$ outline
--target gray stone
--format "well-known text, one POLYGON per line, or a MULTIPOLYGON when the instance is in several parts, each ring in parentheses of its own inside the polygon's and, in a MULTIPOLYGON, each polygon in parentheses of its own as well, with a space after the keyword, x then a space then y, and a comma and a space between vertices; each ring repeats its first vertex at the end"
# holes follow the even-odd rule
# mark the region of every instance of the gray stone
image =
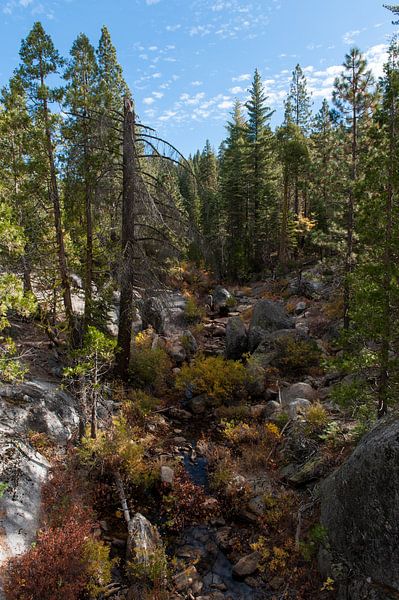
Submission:
POLYGON ((226 330, 226 346, 225 355, 227 359, 239 360, 248 348, 248 338, 246 328, 244 323, 240 317, 236 316, 237 317, 232 317, 228 320, 226 330))
POLYGON ((307 307, 306 303, 302 301, 303 302, 298 302, 295 307, 295 312, 296 314, 300 314, 304 312, 305 311, 307 307))
POLYGON ((299 398, 304 399, 311 401, 315 401, 317 397, 317 393, 311 385, 307 383, 299 382, 281 390, 281 398, 283 407, 287 407, 291 402, 299 398))
POLYGON ((289 417, 294 420, 300 416, 304 416, 309 408, 313 405, 309 400, 301 398, 297 398, 297 399, 290 401, 286 407, 289 417))
POLYGON ((163 335, 165 333, 167 318, 167 312, 161 300, 155 297, 149 297, 142 302, 140 311, 143 329, 147 329, 151 325, 156 333, 163 335))
POLYGON ((285 312, 283 307, 275 302, 267 300, 261 300, 256 303, 253 311, 249 331, 249 349, 252 353, 265 337, 267 333, 278 330, 289 329, 293 327, 293 321, 285 312))
POLYGON ((126 553, 126 559, 140 564, 149 564, 152 558, 161 546, 161 539, 157 528, 147 519, 141 513, 136 513, 130 521, 128 525, 128 535, 126 553))
POLYGON ((212 294, 214 307, 217 308, 225 307, 232 298, 230 292, 223 287, 219 285, 217 286, 216 286, 212 294))
POLYGON ((191 411, 195 414, 203 414, 205 411, 210 402, 209 398, 206 394, 202 394, 199 396, 195 397, 189 401, 188 405, 191 411))
POLYGON ((171 486, 173 485, 174 477, 174 471, 171 467, 164 465, 162 466, 161 467, 161 482, 165 484, 171 486))
POLYGON ((250 554, 241 558, 233 567, 233 573, 236 577, 241 578, 251 575, 255 573, 258 567, 260 556, 258 552, 254 552, 250 554))
POLYGON ((328 532, 328 540, 333 564, 339 563, 346 566, 352 572, 349 581, 343 581, 339 591, 338 598, 377 600, 386 600, 399 597, 399 522, 398 518, 399 510, 399 424, 398 415, 395 414, 380 421, 377 426, 363 438, 348 460, 321 484, 321 522, 328 532), (342 595, 347 586, 348 591, 346 596, 342 595))

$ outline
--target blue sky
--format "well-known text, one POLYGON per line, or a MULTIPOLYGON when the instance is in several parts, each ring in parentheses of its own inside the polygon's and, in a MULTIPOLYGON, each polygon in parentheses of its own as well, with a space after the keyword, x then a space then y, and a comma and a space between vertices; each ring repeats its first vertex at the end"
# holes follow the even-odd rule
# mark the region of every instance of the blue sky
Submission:
POLYGON ((60 52, 66 57, 77 33, 85 32, 96 46, 103 23, 108 26, 128 83, 133 92, 138 114, 143 122, 157 128, 160 133, 186 154, 204 146, 207 137, 216 149, 226 133, 224 127, 235 98, 245 100, 254 69, 260 69, 271 107, 276 110, 273 123, 278 124, 282 117, 282 104, 290 83, 292 69, 299 62, 306 73, 316 109, 324 97, 329 97, 334 77, 338 74, 346 51, 355 43, 364 51, 375 74, 380 75, 388 42, 395 29, 391 24, 392 15, 382 7, 382 0, 246 0, 0 0, 0 84, 6 83, 18 63, 18 53, 21 39, 26 36, 35 20, 41 20, 60 52))

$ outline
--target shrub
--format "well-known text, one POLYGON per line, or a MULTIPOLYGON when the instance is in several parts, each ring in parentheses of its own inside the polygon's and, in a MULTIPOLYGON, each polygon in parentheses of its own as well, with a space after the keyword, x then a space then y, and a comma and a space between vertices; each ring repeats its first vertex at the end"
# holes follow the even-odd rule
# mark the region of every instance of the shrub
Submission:
POLYGON ((134 348, 131 357, 131 361, 129 371, 129 379, 135 386, 145 388, 151 388, 157 393, 162 393, 166 388, 172 366, 171 362, 165 350, 161 348, 154 348, 143 346, 134 348))
POLYGON ((239 362, 231 360, 227 360, 220 356, 211 356, 209 357, 199 356, 189 365, 184 365, 177 377, 176 382, 177 389, 183 390, 190 386, 196 394, 206 393, 217 405, 240 395, 245 395, 245 391, 244 387, 247 379, 247 374, 244 366, 239 362))
POLYGON ((321 352, 314 340, 309 341, 303 340, 297 340, 290 336, 282 337, 277 340, 277 345, 279 349, 279 356, 276 362, 279 368, 291 372, 301 372, 311 367, 319 364, 321 352))
POLYGON ((234 444, 251 443, 259 441, 260 436, 260 432, 256 425, 251 425, 247 423, 243 422, 225 421, 221 422, 223 429, 223 434, 226 439, 234 444))
POLYGON ((204 309, 198 305, 197 301, 193 297, 189 297, 187 300, 184 311, 184 317, 186 322, 190 324, 200 322, 205 315, 204 309))
POLYGON ((146 488, 152 486, 157 476, 152 468, 152 464, 145 460, 144 453, 151 440, 150 436, 144 437, 139 429, 130 425, 124 415, 113 419, 112 427, 107 431, 100 431, 95 439, 88 437, 84 437, 78 452, 83 463, 89 466, 106 466, 110 469, 121 469, 131 484, 146 488))
POLYGON ((316 403, 310 406, 306 413, 306 433, 313 434, 319 432, 325 428, 328 423, 329 418, 326 410, 320 403, 316 403))
POLYGON ((75 600, 84 589, 88 579, 83 559, 83 545, 90 532, 90 525, 87 521, 83 523, 71 517, 62 527, 51 528, 39 534, 37 544, 25 554, 10 561, 5 578, 4 589, 7 600, 60 600, 75 600))
POLYGON ((142 581, 146 583, 150 583, 152 587, 159 591, 165 588, 168 575, 168 566, 167 557, 163 546, 159 546, 151 552, 149 556, 144 557, 140 560, 141 556, 137 557, 137 548, 135 560, 129 561, 126 566, 126 569, 129 579, 142 581))
POLYGON ((218 512, 219 508, 215 500, 207 498, 203 487, 196 485, 191 481, 183 468, 176 471, 175 473, 173 489, 162 498, 162 511, 166 519, 166 525, 170 530, 179 531, 192 524, 199 523, 206 521, 212 516, 214 517, 218 512))
POLYGON ((144 418, 159 407, 159 399, 141 390, 134 390, 129 393, 129 398, 122 403, 121 411, 123 416, 125 417, 129 425, 134 425, 138 422, 142 422, 144 418))
POLYGON ((83 560, 85 565, 85 569, 88 579, 85 588, 91 598, 96 598, 105 591, 106 587, 112 580, 112 568, 118 562, 118 558, 110 559, 110 547, 100 540, 89 537, 86 541, 83 548, 83 560))

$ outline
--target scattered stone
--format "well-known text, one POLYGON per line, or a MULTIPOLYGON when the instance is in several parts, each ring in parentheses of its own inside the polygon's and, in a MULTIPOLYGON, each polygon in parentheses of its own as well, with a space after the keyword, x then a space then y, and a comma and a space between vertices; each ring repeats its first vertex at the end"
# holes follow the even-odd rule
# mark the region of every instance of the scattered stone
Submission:
POLYGON ((281 390, 281 398, 283 407, 287 407, 291 402, 299 398, 309 400, 311 403, 317 399, 317 393, 309 383, 299 382, 281 390))
POLYGON ((250 554, 241 558, 233 567, 233 574, 239 578, 243 578, 256 572, 259 563, 260 557, 259 552, 254 552, 250 554))
POLYGON ((319 455, 314 457, 297 469, 296 469, 294 473, 287 478, 288 482, 292 485, 297 486, 303 485, 320 478, 326 471, 327 463, 325 458, 319 455))
POLYGON ((297 315, 302 313, 306 310, 307 306, 305 302, 301 301, 302 302, 298 302, 295 307, 295 312, 297 315))
POLYGON ((226 346, 225 355, 227 359, 239 360, 248 349, 248 337, 245 325, 240 317, 232 317, 227 321, 226 334, 226 346))
POLYGON ((178 592, 185 591, 192 587, 194 583, 199 581, 199 575, 197 570, 195 566, 191 566, 174 576, 173 579, 174 585, 178 592))
POLYGON ((173 486, 174 478, 174 471, 171 467, 164 465, 162 466, 161 467, 161 482, 166 485, 173 486))
POLYGON ((288 414, 291 419, 296 420, 300 416, 305 416, 307 412, 312 405, 312 404, 308 399, 298 398, 290 402, 286 407, 288 414))

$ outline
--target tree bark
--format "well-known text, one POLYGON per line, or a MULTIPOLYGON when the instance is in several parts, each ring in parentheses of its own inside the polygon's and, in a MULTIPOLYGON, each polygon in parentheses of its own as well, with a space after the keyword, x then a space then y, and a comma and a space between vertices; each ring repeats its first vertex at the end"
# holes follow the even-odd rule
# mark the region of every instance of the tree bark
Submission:
POLYGON ((122 379, 126 379, 129 365, 131 344, 133 316, 134 309, 133 300, 134 262, 135 226, 134 219, 137 169, 135 151, 135 117, 131 100, 125 97, 124 106, 123 147, 123 186, 122 209, 122 254, 120 280, 121 289, 118 340, 118 347, 116 359, 116 372, 122 379))

